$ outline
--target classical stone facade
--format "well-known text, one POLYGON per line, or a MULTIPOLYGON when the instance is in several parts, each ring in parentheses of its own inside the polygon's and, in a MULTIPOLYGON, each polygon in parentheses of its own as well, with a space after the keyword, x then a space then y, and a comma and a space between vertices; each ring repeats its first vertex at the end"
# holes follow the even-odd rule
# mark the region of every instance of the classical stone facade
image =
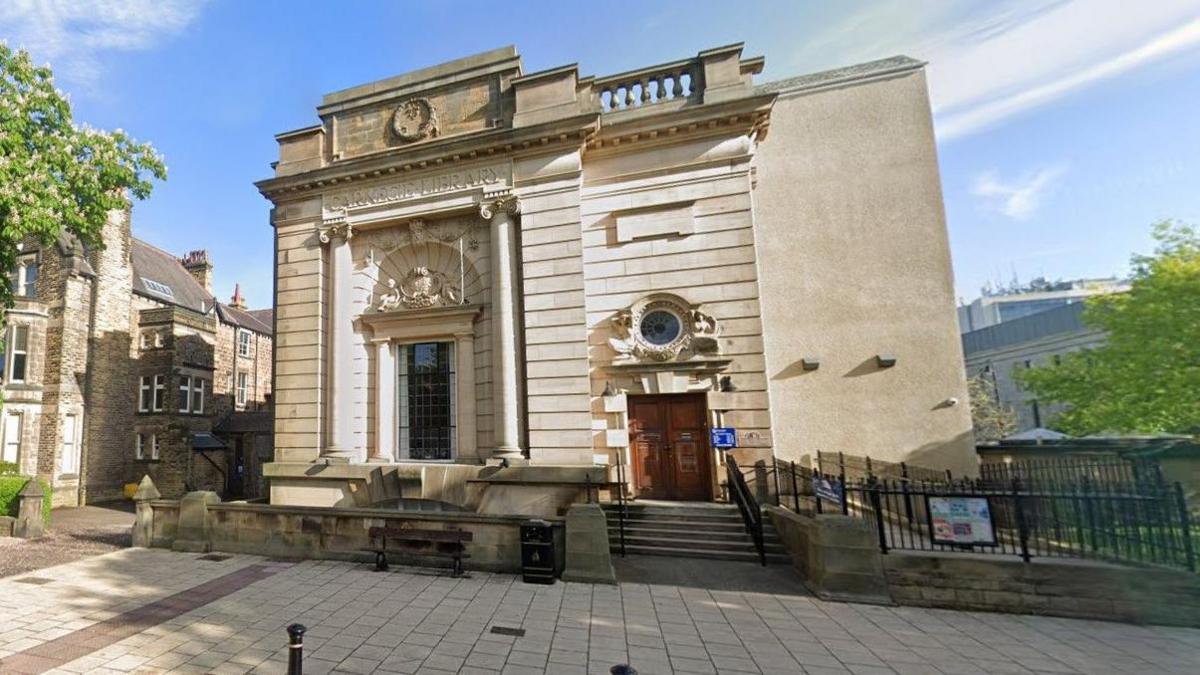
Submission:
POLYGON ((222 441, 213 434, 214 425, 268 408, 272 367, 272 310, 247 312, 238 295, 229 306, 216 301, 211 292, 211 264, 202 250, 181 259, 131 237, 128 212, 112 214, 103 231, 104 248, 91 252, 67 235, 48 247, 31 238, 22 243, 19 269, 13 281, 17 305, 5 315, 2 407, 0 411, 0 459, 17 462, 22 473, 41 476, 52 484, 54 505, 72 505, 120 498, 128 485, 149 473, 164 494, 181 495, 185 490, 206 488, 225 492, 232 485, 252 497, 259 481, 238 473, 255 472, 261 464, 255 448, 243 449, 238 436, 222 441))
MULTIPOLYGON (((709 445, 709 428, 734 427, 739 463, 837 450, 969 469, 974 460, 951 288, 950 266, 923 64, 902 57, 764 86, 752 82, 764 63, 736 45, 703 51, 694 57, 608 77, 581 77, 574 65, 525 75, 511 46, 328 95, 317 109, 320 124, 276 136, 281 150, 274 177, 257 184, 273 205, 277 263, 276 462, 267 467, 274 503, 331 505, 363 503, 361 485, 376 467, 419 482, 424 495, 434 468, 444 464, 508 468, 451 472, 491 491, 535 484, 550 492, 576 467, 628 465, 634 495, 707 500, 719 496, 719 456, 709 445)), ((531 496, 510 496, 493 507, 554 510, 531 496)))

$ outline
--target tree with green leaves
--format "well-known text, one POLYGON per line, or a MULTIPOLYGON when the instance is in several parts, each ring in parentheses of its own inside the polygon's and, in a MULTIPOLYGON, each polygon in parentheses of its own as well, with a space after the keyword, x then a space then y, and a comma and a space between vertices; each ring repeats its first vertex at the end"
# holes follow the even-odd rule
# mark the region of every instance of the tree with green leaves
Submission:
POLYGON ((996 441, 1013 433, 1017 427, 1017 415, 1012 408, 999 402, 995 394, 995 385, 992 379, 982 374, 968 379, 968 393, 973 426, 976 442, 989 442, 996 441))
POLYGON ((1069 408, 1055 419, 1055 427, 1077 436, 1103 432, 1197 434, 1200 430, 1200 235, 1195 226, 1168 220, 1155 225, 1153 235, 1158 244, 1153 255, 1134 256, 1131 291, 1088 298, 1083 317, 1089 327, 1104 331, 1107 341, 1100 347, 1064 355, 1061 362, 1017 372, 1018 382, 1040 400, 1069 404, 1069 408))
MULTIPOLYGON (((32 234, 48 246, 64 232, 76 235, 88 248, 102 247, 100 234, 110 211, 127 208, 130 195, 143 200, 151 193, 151 178, 166 179, 166 166, 151 145, 134 141, 122 131, 106 132, 74 124, 68 98, 54 87, 50 67, 34 65, 28 53, 0 43, 0 272, 6 279, 16 268, 19 242, 32 234)), ((13 305, 13 292, 7 283, 0 283, 0 311, 13 305)))

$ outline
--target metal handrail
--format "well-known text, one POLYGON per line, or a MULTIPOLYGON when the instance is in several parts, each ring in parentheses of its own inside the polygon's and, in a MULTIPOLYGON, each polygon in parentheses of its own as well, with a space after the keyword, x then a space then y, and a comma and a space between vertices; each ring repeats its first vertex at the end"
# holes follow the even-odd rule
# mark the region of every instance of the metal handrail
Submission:
POLYGON ((766 562, 763 529, 763 515, 762 510, 753 496, 737 463, 731 455, 726 454, 725 460, 729 495, 740 511, 748 533, 750 534, 760 558, 761 565, 766 566, 766 562))
POLYGON ((626 482, 624 474, 624 461, 618 461, 617 466, 617 481, 619 534, 620 556, 626 557, 625 527, 625 523, 627 516, 627 501, 625 493, 626 486, 626 482))

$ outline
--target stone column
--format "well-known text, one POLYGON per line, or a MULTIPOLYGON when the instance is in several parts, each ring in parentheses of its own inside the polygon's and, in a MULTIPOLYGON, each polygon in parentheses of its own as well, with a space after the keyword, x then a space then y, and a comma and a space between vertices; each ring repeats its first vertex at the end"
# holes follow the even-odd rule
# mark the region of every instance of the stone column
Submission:
POLYGON ((369 460, 373 462, 393 462, 395 450, 395 435, 398 421, 394 414, 396 409, 397 385, 395 363, 390 341, 385 339, 376 341, 376 370, 375 393, 376 400, 375 419, 375 445, 369 460))
POLYGON ((486 199, 480 206, 481 217, 492 222, 491 243, 491 305, 492 357, 493 459, 515 459, 523 457, 519 434, 519 391, 518 352, 521 342, 518 337, 517 308, 517 261, 515 217, 519 212, 519 202, 515 195, 508 194, 486 199))
POLYGON ((328 412, 328 433, 321 453, 323 457, 348 460, 356 459, 353 436, 353 405, 354 387, 352 355, 353 328, 352 324, 353 264, 350 245, 354 232, 349 224, 343 221, 334 223, 320 234, 320 241, 329 247, 329 265, 330 291, 328 297, 329 334, 327 358, 326 405, 328 412))
POLYGON ((474 349, 474 332, 464 332, 455 335, 456 382, 457 392, 456 398, 457 446, 458 457, 477 458, 476 413, 476 393, 474 349))

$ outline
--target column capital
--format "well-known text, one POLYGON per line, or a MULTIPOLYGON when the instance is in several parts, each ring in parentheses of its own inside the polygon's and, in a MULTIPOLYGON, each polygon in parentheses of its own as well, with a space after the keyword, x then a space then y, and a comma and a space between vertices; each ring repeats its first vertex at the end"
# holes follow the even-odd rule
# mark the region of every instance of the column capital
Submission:
POLYGON ((520 213, 520 200, 516 195, 510 192, 498 193, 486 194, 479 204, 479 212, 482 219, 490 221, 497 213, 505 212, 511 215, 516 215, 520 213))
POLYGON ((339 238, 344 239, 347 243, 354 235, 354 230, 351 224, 345 220, 345 215, 323 220, 324 229, 319 232, 319 240, 322 245, 329 245, 334 238, 339 238))

